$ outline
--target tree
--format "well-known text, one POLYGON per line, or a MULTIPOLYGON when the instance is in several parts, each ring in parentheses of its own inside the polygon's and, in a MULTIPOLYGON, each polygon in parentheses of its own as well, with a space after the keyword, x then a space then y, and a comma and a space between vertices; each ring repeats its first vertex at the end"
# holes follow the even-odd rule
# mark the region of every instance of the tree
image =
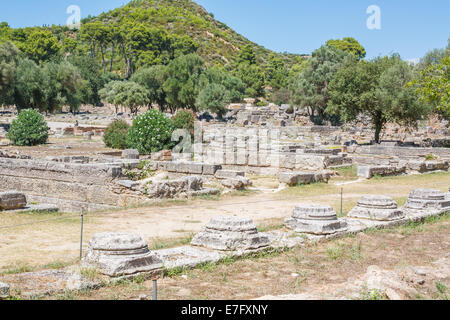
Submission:
POLYGON ((58 92, 58 96, 59 101, 57 107, 58 108, 62 105, 68 105, 70 108, 70 112, 78 111, 81 103, 82 95, 81 89, 83 84, 81 75, 78 68, 74 66, 70 63, 66 61, 62 61, 62 62, 58 64, 54 64, 55 69, 53 74, 49 74, 47 78, 56 80, 56 85, 54 90, 58 92))
POLYGON ((370 116, 375 133, 375 142, 379 144, 382 130, 387 122, 394 122, 407 126, 414 126, 417 120, 427 114, 428 109, 420 104, 413 88, 407 85, 413 78, 413 69, 396 54, 391 57, 380 57, 370 61, 363 60, 358 62, 354 59, 347 60, 345 64, 337 73, 329 88, 331 98, 328 104, 327 112, 340 115, 344 121, 353 121, 360 113, 370 116))
POLYGON ((222 85, 225 89, 229 101, 236 103, 241 102, 244 97, 245 91, 245 86, 243 82, 238 78, 230 75, 224 70, 217 67, 213 67, 205 70, 200 77, 200 85, 202 89, 211 84, 218 84, 222 85))
POLYGON ((134 82, 130 81, 125 81, 118 88, 116 96, 114 98, 114 104, 129 107, 132 114, 136 116, 138 111, 141 106, 146 106, 149 102, 149 98, 148 98, 146 89, 142 86, 134 82))
POLYGON ((256 55, 253 49, 252 45, 248 44, 244 46, 239 53, 237 62, 238 64, 245 63, 252 65, 257 63, 256 56, 256 55))
POLYGON ((119 104, 116 104, 116 100, 115 99, 118 94, 122 89, 120 88, 122 87, 124 82, 122 81, 111 81, 105 85, 105 87, 100 90, 99 93, 101 100, 114 106, 115 108, 115 112, 117 115, 118 111, 119 104))
POLYGON ((35 62, 27 58, 20 61, 17 67, 15 77, 14 101, 18 109, 34 108, 44 112, 45 109, 45 99, 42 86, 43 86, 43 78, 41 70, 35 62))
POLYGON ((226 89, 223 85, 214 83, 213 83, 206 86, 199 94, 196 103, 199 110, 204 111, 208 111, 216 114, 220 119, 226 112, 226 104, 230 103, 230 99, 226 89))
POLYGON ((425 69, 420 72, 418 79, 411 83, 411 84, 416 86, 416 89, 422 102, 431 105, 436 112, 448 120, 450 120, 450 57, 444 57, 440 64, 431 64, 425 69))
POLYGON ((185 108, 195 110, 196 100, 200 90, 199 83, 199 79, 205 68, 204 60, 195 54, 188 54, 190 55, 181 56, 170 62, 166 70, 166 80, 164 83, 163 88, 166 93, 166 101, 173 111, 176 109, 183 109, 185 108))
POLYGON ((102 82, 102 77, 99 70, 100 70, 101 66, 95 59, 89 56, 77 56, 73 55, 68 58, 68 61, 78 69, 80 74, 83 80, 80 90, 80 98, 81 102, 88 104, 98 105, 100 103, 99 90, 104 86, 104 82, 102 82))
POLYGON ((424 57, 420 59, 420 61, 417 66, 418 70, 422 71, 430 67, 431 66, 435 66, 442 63, 443 59, 447 57, 450 57, 450 39, 449 37, 447 47, 442 49, 434 49, 428 52, 427 53, 424 57))
POLYGON ((284 63, 281 57, 272 53, 269 57, 268 63, 265 68, 265 79, 266 83, 270 85, 273 89, 277 90, 286 87, 288 80, 289 72, 284 63))
POLYGON ((60 52, 61 46, 58 40, 51 31, 45 30, 33 29, 29 34, 25 42, 21 45, 20 49, 31 59, 38 63, 44 62, 49 60, 60 52))
POLYGON ((260 97, 265 95, 264 88, 264 73, 261 67, 255 64, 242 63, 237 66, 238 67, 234 70, 233 75, 239 78, 245 84, 246 90, 245 92, 247 96, 254 97, 260 97))
POLYGON ((166 94, 163 88, 164 83, 166 79, 166 67, 161 65, 157 65, 146 68, 143 68, 134 73, 130 80, 139 84, 147 89, 147 93, 149 100, 149 104, 157 104, 161 110, 164 110, 166 105, 166 94))
POLYGON ((6 42, 0 45, 0 105, 5 103, 6 104, 12 103, 12 98, 15 80, 16 68, 17 68, 19 52, 17 48, 10 42, 6 42))
POLYGON ((310 107, 310 116, 314 122, 321 124, 328 117, 325 113, 330 96, 328 86, 343 63, 345 58, 350 56, 349 54, 332 46, 323 46, 312 53, 312 57, 309 61, 309 65, 299 74, 295 76, 291 83, 290 88, 293 103, 303 107, 310 107))
POLYGON ((343 51, 353 54, 358 60, 364 59, 366 55, 366 51, 364 47, 355 39, 351 37, 344 37, 341 41, 340 39, 334 40, 328 40, 326 43, 327 46, 332 46, 343 51))

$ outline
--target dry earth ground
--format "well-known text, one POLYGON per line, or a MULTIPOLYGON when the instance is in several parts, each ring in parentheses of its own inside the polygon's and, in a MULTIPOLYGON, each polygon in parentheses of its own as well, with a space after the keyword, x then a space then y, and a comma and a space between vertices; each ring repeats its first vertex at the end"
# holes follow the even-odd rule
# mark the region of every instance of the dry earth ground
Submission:
MULTIPOLYGON (((295 205, 301 202, 316 202, 330 204, 340 214, 340 186, 336 186, 334 180, 326 184, 315 184, 289 188, 277 193, 249 192, 236 192, 220 197, 199 198, 191 200, 176 200, 157 203, 152 206, 89 214, 85 217, 83 245, 85 249, 88 241, 95 233, 109 231, 120 231, 137 233, 143 236, 154 249, 188 244, 193 234, 201 230, 213 215, 233 215, 246 216, 254 219, 261 231, 282 227, 283 220, 290 215, 295 205)), ((15 273, 21 271, 42 269, 51 266, 60 266, 72 263, 79 257, 80 218, 69 214, 42 214, 2 212, 0 216, 0 274, 15 273), (8 228, 4 226, 16 226, 8 228)), ((450 184, 450 172, 419 175, 381 178, 357 182, 343 186, 343 215, 349 211, 363 194, 385 194, 394 197, 401 206, 412 189, 420 187, 447 190, 450 184)), ((262 183, 255 179, 255 186, 267 184, 268 177, 262 177, 262 183)), ((273 177, 270 183, 275 183, 273 177)))
MULTIPOLYGON (((286 251, 233 260, 226 260, 217 264, 207 264, 193 270, 176 270, 164 276, 158 283, 158 299, 254 299, 262 296, 295 295, 282 297, 302 299, 309 297, 320 299, 336 295, 335 288, 340 288, 343 293, 338 298, 373 300, 392 298, 397 296, 403 299, 442 299, 447 300, 450 295, 450 277, 448 261, 450 261, 450 215, 430 218, 424 223, 413 223, 409 225, 387 230, 372 230, 342 239, 309 244, 286 251), (367 269, 380 268, 386 274, 393 273, 395 276, 392 284, 397 291, 392 291, 386 295, 382 291, 370 290, 364 285, 354 288, 354 281, 363 278, 367 269), (436 271, 434 262, 444 257, 446 273, 436 271), (407 274, 405 267, 417 271, 407 274), (354 296, 348 296, 352 289, 354 296), (407 292, 401 291, 406 286, 407 292)), ((136 299, 143 295, 152 296, 152 282, 138 279, 134 281, 124 281, 96 290, 86 290, 43 297, 35 295, 34 299, 78 299, 83 300, 100 299, 104 300, 125 299, 136 299)), ((20 298, 19 292, 14 293, 20 298)))

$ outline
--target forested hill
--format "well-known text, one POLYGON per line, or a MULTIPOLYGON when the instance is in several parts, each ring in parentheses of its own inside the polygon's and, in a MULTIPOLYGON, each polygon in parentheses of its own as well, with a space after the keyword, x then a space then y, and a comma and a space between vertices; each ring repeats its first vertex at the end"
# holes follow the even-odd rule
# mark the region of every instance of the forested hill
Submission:
MULTIPOLYGON (((224 23, 217 21, 212 13, 208 13, 203 7, 190 0, 134 0, 124 6, 102 14, 96 17, 88 18, 81 22, 85 23, 99 21, 108 25, 117 23, 122 26, 126 26, 131 23, 134 27, 141 23, 151 28, 155 28, 165 30, 169 35, 182 36, 188 36, 198 45, 197 54, 203 57, 208 64, 211 65, 218 63, 223 65, 231 62, 237 57, 239 50, 250 43, 257 55, 258 60, 262 64, 266 62, 271 51, 250 41, 230 28, 224 23)), ((290 60, 289 55, 286 59, 290 60)))

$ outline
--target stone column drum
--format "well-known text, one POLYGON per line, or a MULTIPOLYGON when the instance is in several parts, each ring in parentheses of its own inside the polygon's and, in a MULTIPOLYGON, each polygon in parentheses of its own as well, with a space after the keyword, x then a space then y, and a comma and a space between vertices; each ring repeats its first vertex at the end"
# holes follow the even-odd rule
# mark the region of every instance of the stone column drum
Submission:
POLYGON ((254 250, 266 247, 269 245, 269 238, 265 235, 258 232, 256 226, 251 219, 242 217, 226 216, 212 218, 203 231, 197 234, 192 240, 191 245, 203 247, 216 250, 227 251, 241 251, 254 250))
POLYGON ((140 236, 127 233, 117 233, 108 232, 96 234, 90 241, 88 249, 83 261, 83 265, 87 267, 93 267, 99 270, 100 273, 111 277, 120 277, 134 275, 143 273, 150 276, 154 276, 160 274, 162 267, 162 261, 156 254, 150 251, 147 244, 140 236))
POLYGON ((338 219, 335 212, 331 206, 318 204, 298 204, 293 211, 292 217, 285 220, 285 226, 288 228, 300 233, 307 233, 319 235, 324 235, 331 234, 347 230, 347 224, 344 220, 338 219))
POLYGON ((358 201, 357 206, 348 213, 347 217, 364 219, 368 219, 380 221, 389 221, 401 219, 405 217, 405 215, 403 211, 399 209, 397 203, 390 197, 382 195, 365 195, 358 201))
POLYGON ((446 199, 446 195, 439 190, 433 189, 416 189, 411 192, 404 207, 404 210, 413 212, 422 211, 431 211, 436 210, 440 212, 450 211, 450 200, 446 199))

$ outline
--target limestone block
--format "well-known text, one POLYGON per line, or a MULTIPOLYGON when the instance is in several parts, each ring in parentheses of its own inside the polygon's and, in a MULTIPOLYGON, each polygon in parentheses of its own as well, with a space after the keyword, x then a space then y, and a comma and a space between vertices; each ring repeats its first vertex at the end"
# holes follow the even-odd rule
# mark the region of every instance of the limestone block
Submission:
POLYGON ((219 179, 236 178, 239 176, 243 177, 245 176, 245 172, 243 171, 225 170, 219 170, 215 172, 215 177, 219 179))
POLYGON ((11 210, 20 209, 24 208, 27 204, 26 196, 22 193, 15 191, 10 191, 8 192, 1 192, 0 195, 0 210, 11 210))
POLYGON ((327 156, 316 156, 305 154, 296 154, 295 157, 295 169, 306 170, 321 170, 325 169, 326 165, 326 162, 328 158, 327 156))
POLYGON ((122 158, 127 159, 139 159, 139 151, 135 149, 124 149, 122 153, 122 158))
POLYGON ((212 218, 203 231, 195 235, 190 245, 205 247, 211 249, 225 251, 243 251, 260 249, 269 246, 269 237, 258 232, 256 226, 251 219, 242 217, 226 216, 212 218))
POLYGON ((138 185, 139 183, 135 181, 129 180, 120 180, 122 181, 118 181, 118 184, 126 188, 129 188, 130 189, 138 185))
POLYGON ((368 219, 382 221, 388 221, 401 219, 405 217, 404 212, 398 208, 397 204, 391 197, 380 195, 365 195, 358 201, 357 206, 350 211, 347 216, 354 218, 368 219))
POLYGON ((285 220, 286 227, 300 233, 308 233, 321 235, 330 234, 347 230, 347 223, 344 221, 338 218, 333 208, 327 205, 315 204, 301 204, 296 206, 293 212, 292 217, 285 220))
POLYGON ((221 165, 207 164, 203 164, 202 167, 202 173, 205 175, 214 175, 217 171, 221 169, 222 167, 221 165))
POLYGON ((289 184, 287 185, 293 186, 301 183, 302 184, 309 184, 314 182, 314 178, 315 174, 310 172, 280 172, 278 175, 279 182, 289 184))
POLYGON ((186 173, 193 174, 203 174, 203 167, 204 165, 200 163, 196 163, 188 162, 189 163, 185 163, 184 165, 186 169, 186 173))
POLYGON ((85 256, 83 259, 83 266, 97 268, 99 272, 110 277, 118 277, 142 274, 156 275, 160 273, 162 269, 162 260, 155 254, 150 251, 147 244, 140 236, 127 233, 120 233, 107 232, 97 234, 91 239, 85 256))
POLYGON ((405 173, 406 169, 405 167, 387 166, 358 166, 357 169, 357 173, 358 177, 360 177, 368 179, 372 178, 374 175, 387 176, 395 175, 405 173))
POLYGON ((234 189, 239 190, 251 185, 252 184, 250 180, 246 178, 241 176, 237 176, 236 178, 231 178, 220 180, 221 184, 225 187, 230 189, 234 189))

